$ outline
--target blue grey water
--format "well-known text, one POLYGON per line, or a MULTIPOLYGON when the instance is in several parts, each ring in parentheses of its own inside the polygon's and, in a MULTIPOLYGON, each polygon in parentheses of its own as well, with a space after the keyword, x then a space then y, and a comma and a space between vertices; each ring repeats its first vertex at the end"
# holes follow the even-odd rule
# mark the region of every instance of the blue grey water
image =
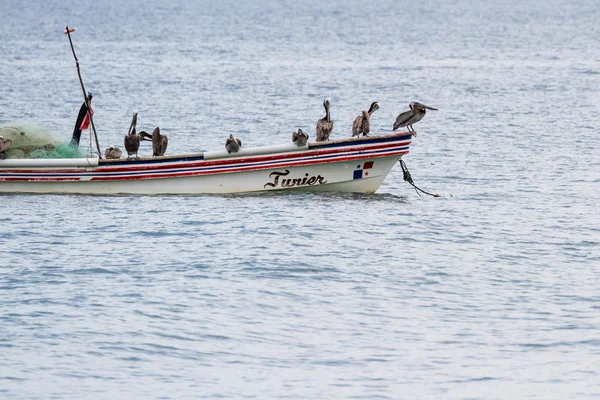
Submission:
POLYGON ((395 167, 376 195, 298 194, 234 196, 130 196, 0 195, 0 399, 212 398, 549 399, 600 398, 600 4, 597 0, 409 1, 399 0, 260 1, 112 0, 0 0, 0 126, 21 121, 37 124, 68 140, 82 97, 67 38, 61 33, 66 23, 78 28, 73 37, 87 89, 94 93, 95 121, 103 148, 121 144, 133 111, 138 110, 140 128, 160 126, 170 139, 168 154, 220 149, 231 132, 250 146, 285 143, 298 126, 312 135, 326 96, 332 98, 333 138, 349 136, 352 119, 376 99, 382 107, 372 118, 374 131, 389 134, 395 116, 415 100, 438 108, 414 127, 419 131, 406 161, 418 186, 440 194, 441 198, 418 197, 395 167))

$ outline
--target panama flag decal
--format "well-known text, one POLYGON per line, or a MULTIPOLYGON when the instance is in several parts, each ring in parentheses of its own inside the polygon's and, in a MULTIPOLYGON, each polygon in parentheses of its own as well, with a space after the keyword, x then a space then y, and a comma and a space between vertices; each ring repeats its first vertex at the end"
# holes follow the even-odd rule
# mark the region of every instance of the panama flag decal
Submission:
POLYGON ((369 170, 373 168, 374 162, 372 161, 368 161, 361 165, 361 164, 357 165, 356 169, 354 171, 353 179, 360 179, 365 178, 369 176, 369 170))

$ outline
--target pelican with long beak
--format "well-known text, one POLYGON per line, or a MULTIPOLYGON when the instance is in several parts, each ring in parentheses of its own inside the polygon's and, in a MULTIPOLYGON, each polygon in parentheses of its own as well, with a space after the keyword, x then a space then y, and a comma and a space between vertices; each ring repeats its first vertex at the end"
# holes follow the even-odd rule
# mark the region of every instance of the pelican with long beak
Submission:
POLYGON ((407 127, 409 131, 416 136, 416 132, 414 130, 412 126, 415 123, 420 121, 425 115, 427 109, 432 110, 439 110, 436 108, 432 107, 416 102, 412 102, 409 106, 410 110, 404 112, 399 115, 398 116, 393 126, 394 131, 401 127, 407 127))
POLYGON ((309 137, 307 133, 303 132, 303 130, 299 128, 297 132, 293 132, 292 137, 292 139, 293 143, 300 147, 306 145, 307 142, 309 137))
POLYGON ((329 137, 333 129, 333 122, 330 115, 330 99, 326 98, 323 103, 325 110, 326 114, 324 118, 320 119, 317 123, 316 129, 317 137, 317 142, 325 141, 329 141, 329 137))
POLYGON ((10 139, 6 139, 2 136, 0 136, 0 159, 5 159, 6 157, 6 151, 10 148, 12 144, 12 140, 10 139))
POLYGON ((353 123, 352 132, 352 136, 360 136, 361 133, 364 136, 368 136, 370 129, 370 118, 373 112, 377 111, 380 107, 377 101, 372 102, 368 111, 362 111, 361 115, 356 117, 353 123))
POLYGON ((151 135, 144 131, 140 132, 141 140, 151 141, 153 149, 153 157, 163 156, 166 152, 168 144, 168 136, 160 134, 160 128, 156 127, 153 131, 152 135, 151 135))
POLYGON ((238 152, 241 147, 242 144, 240 139, 236 138, 235 138, 231 133, 229 137, 226 141, 225 147, 229 154, 233 153, 238 152))

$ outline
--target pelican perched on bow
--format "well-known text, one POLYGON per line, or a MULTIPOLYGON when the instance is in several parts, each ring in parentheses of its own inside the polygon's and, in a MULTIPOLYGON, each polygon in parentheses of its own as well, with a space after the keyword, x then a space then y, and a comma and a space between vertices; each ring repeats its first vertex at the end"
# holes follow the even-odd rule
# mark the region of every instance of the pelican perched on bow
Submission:
POLYGON ((298 146, 302 146, 306 145, 307 142, 309 137, 307 133, 303 132, 302 129, 298 129, 298 131, 297 132, 293 132, 292 137, 292 142, 298 146))
POLYGON ((137 113, 134 113, 128 134, 124 137, 124 146, 128 154, 128 158, 134 155, 136 158, 138 153, 140 142, 140 136, 137 134, 136 129, 137 117, 137 113))
POLYGON ((105 150, 105 158, 108 159, 118 159, 120 158, 122 154, 122 150, 119 148, 115 146, 111 146, 105 150))
POLYGON ((233 153, 238 152, 241 147, 242 144, 240 139, 236 138, 235 138, 231 133, 229 137, 226 141, 225 147, 229 154, 233 153))
POLYGON ((324 118, 320 119, 317 123, 316 127, 317 139, 318 142, 323 141, 328 141, 333 128, 333 122, 330 116, 330 99, 326 98, 323 103, 325 110, 326 114, 324 118))
POLYGON ((168 136, 160 134, 160 128, 156 127, 153 131, 152 135, 151 135, 144 131, 140 132, 140 136, 142 140, 150 141, 152 142, 153 154, 154 157, 163 156, 166 152, 168 145, 168 136))
POLYGON ((368 111, 362 111, 361 115, 356 117, 353 123, 352 132, 352 136, 360 136, 360 134, 367 137, 370 130, 370 120, 371 114, 380 108, 378 102, 372 102, 368 111))
POLYGON ((410 132, 415 132, 412 126, 415 123, 421 120, 425 115, 427 109, 432 110, 439 110, 436 108, 430 107, 420 103, 416 102, 412 102, 409 106, 410 110, 404 112, 399 115, 398 116, 393 126, 393 130, 396 130, 401 127, 407 127, 410 132))
POLYGON ((0 136, 0 158, 2 159, 6 158, 6 151, 10 148, 12 144, 12 140, 10 139, 6 139, 2 136, 0 136))

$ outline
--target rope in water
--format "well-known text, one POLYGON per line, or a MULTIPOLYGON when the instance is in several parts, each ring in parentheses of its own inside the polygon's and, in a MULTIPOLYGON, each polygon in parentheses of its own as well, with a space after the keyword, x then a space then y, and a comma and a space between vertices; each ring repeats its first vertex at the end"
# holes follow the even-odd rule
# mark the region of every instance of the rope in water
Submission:
POLYGON ((414 183, 410 173, 405 163, 401 158, 399 162, 401 166, 402 167, 404 180, 414 187, 415 190, 418 195, 421 196, 419 192, 419 191, 425 194, 435 197, 440 197, 440 195, 438 194, 433 194, 425 191, 416 186, 414 183))

